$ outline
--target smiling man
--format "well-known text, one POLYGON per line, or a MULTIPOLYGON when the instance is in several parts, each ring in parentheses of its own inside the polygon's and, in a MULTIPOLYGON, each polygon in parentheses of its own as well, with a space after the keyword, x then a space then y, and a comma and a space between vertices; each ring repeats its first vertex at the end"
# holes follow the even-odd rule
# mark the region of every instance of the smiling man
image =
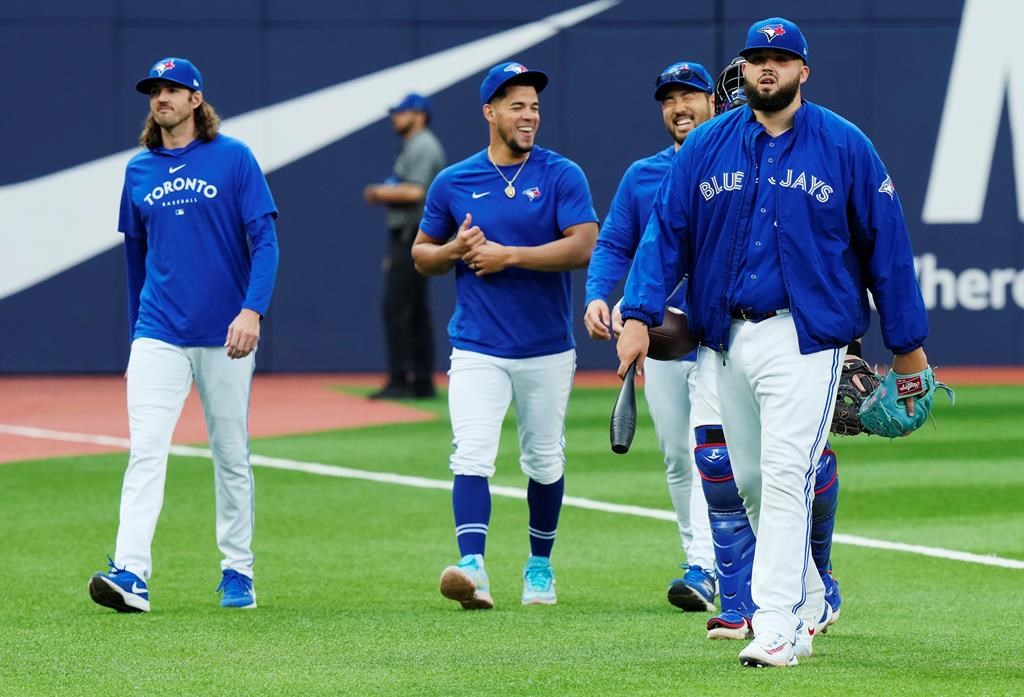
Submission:
MULTIPOLYGON (((894 355, 893 372, 920 385, 934 379, 923 348, 928 329, 927 315, 915 274, 908 231, 893 183, 868 137, 844 118, 801 97, 801 87, 810 75, 807 44, 797 24, 775 16, 750 25, 743 50, 747 104, 723 114, 691 134, 680 149, 662 183, 626 284, 621 315, 626 319, 618 345, 621 376, 635 359, 641 369, 648 349, 647 326, 660 323, 666 298, 682 275, 688 275, 689 327, 703 345, 718 353, 713 362, 723 425, 736 484, 756 537, 751 584, 754 640, 738 655, 742 665, 785 667, 810 654, 808 633, 827 617, 824 584, 812 560, 810 528, 818 462, 825 446, 847 345, 865 333, 870 322, 869 289, 878 307, 883 339, 894 355)), ((913 401, 921 392, 907 392, 906 412, 928 407, 913 401)))
MULTIPOLYGON (((654 99, 659 102, 663 123, 673 144, 657 153, 634 162, 623 175, 601 230, 588 271, 584 322, 590 338, 608 340, 612 335, 608 295, 626 274, 641 238, 658 188, 676 153, 691 132, 712 117, 714 83, 709 73, 700 63, 683 61, 668 66, 655 79, 654 99)), ((690 423, 692 387, 696 385, 696 351, 678 361, 648 361, 644 392, 664 459, 668 489, 676 516, 685 562, 683 575, 670 581, 667 593, 668 602, 684 611, 713 612, 716 587, 714 556, 706 504, 699 476, 694 465, 690 423)))
POLYGON ((412 251, 417 270, 426 275, 441 275, 455 269, 456 307, 447 330, 452 344, 449 402, 455 449, 449 464, 454 476, 453 507, 460 562, 443 570, 439 591, 468 610, 494 607, 483 559, 491 509, 489 479, 494 473, 502 422, 513 399, 519 424, 521 470, 529 477, 528 490, 530 556, 524 570, 522 604, 555 604, 554 574, 550 562, 564 490, 564 422, 576 362, 572 326, 570 270, 587 266, 597 234, 597 219, 586 177, 577 165, 559 154, 534 145, 541 118, 538 93, 548 84, 547 74, 509 61, 490 68, 480 87, 482 114, 490 130, 488 148, 440 172, 428 191, 424 215, 412 251))

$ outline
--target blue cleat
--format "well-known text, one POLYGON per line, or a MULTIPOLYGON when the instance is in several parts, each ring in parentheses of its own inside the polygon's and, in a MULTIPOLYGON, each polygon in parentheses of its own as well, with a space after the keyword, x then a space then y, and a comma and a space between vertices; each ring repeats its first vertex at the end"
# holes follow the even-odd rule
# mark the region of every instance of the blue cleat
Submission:
POLYGON ((689 612, 713 612, 715 608, 714 601, 716 593, 716 576, 714 571, 695 565, 685 567, 679 565, 687 570, 684 575, 671 581, 667 593, 668 601, 676 607, 689 612))
POLYGON ((707 639, 743 640, 752 639, 753 633, 750 618, 744 616, 736 610, 726 610, 708 621, 706 626, 708 631, 707 639))
POLYGON ((489 580, 484 565, 483 556, 479 554, 464 555, 456 565, 449 566, 444 569, 440 578, 439 589, 442 595, 447 598, 459 602, 465 610, 493 609, 493 601, 489 589, 489 580))
POLYGON ((222 576, 222 580, 217 589, 217 593, 222 593, 221 606, 227 608, 237 608, 246 609, 257 608, 256 595, 253 586, 253 580, 249 577, 232 569, 224 569, 222 576))
POLYGON ((521 601, 523 605, 554 605, 557 601, 555 590, 555 576, 548 557, 530 556, 523 570, 524 586, 521 601))
POLYGON ((832 575, 831 570, 821 576, 825 587, 825 601, 830 606, 832 613, 830 618, 824 629, 819 630, 823 633, 827 631, 827 627, 839 620, 841 601, 839 583, 832 575))
POLYGON ((149 612, 150 608, 148 588, 147 583, 135 574, 124 569, 117 568, 113 561, 108 558, 109 568, 108 573, 96 573, 91 577, 88 585, 90 596, 94 602, 105 607, 111 608, 123 613, 140 612, 149 612))

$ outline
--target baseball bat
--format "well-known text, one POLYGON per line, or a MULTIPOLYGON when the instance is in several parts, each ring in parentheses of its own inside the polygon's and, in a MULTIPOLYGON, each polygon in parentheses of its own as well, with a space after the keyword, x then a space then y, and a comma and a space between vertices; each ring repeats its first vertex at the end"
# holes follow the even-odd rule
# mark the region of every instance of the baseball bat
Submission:
POLYGON ((610 422, 610 438, 612 451, 617 454, 624 454, 628 451, 635 434, 637 416, 636 407, 635 387, 634 383, 636 367, 635 360, 629 367, 624 377, 622 386, 612 411, 610 422))

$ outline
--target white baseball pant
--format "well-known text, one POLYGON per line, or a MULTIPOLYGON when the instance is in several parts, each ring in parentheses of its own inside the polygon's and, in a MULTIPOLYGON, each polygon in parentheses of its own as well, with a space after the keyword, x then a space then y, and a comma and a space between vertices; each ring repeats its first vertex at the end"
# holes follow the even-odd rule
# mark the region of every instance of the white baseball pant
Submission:
POLYGON ((564 473, 565 417, 576 364, 575 350, 537 357, 520 359, 504 358, 453 348, 449 376, 449 405, 455 450, 449 463, 453 474, 490 477, 494 474, 502 423, 511 401, 515 401, 520 447, 520 465, 523 473, 544 486, 558 481, 564 473))
POLYGON ((757 539, 752 574, 752 598, 758 608, 752 620, 755 633, 772 630, 793 641, 801 619, 813 627, 824 612, 824 587, 810 556, 810 525, 816 467, 828 435, 845 348, 800 354, 793 317, 787 313, 756 323, 734 320, 731 326, 729 350, 715 362, 722 419, 735 479, 757 539))
POLYGON ((163 501, 168 456, 172 435, 191 385, 195 381, 202 402, 214 463, 217 544, 224 556, 221 566, 251 577, 254 558, 251 548, 254 519, 254 480, 249 460, 248 413, 255 352, 242 359, 229 359, 225 347, 179 347, 158 340, 144 338, 133 341, 127 372, 127 400, 130 434, 130 454, 122 491, 119 526, 114 563, 148 581, 152 570, 151 545, 163 501))
POLYGON ((693 459, 695 440, 691 421, 692 407, 697 389, 696 363, 692 361, 659 361, 652 359, 645 361, 644 395, 647 401, 666 468, 666 479, 670 497, 676 516, 682 547, 688 564, 694 564, 706 569, 715 569, 713 544, 703 487, 693 459))

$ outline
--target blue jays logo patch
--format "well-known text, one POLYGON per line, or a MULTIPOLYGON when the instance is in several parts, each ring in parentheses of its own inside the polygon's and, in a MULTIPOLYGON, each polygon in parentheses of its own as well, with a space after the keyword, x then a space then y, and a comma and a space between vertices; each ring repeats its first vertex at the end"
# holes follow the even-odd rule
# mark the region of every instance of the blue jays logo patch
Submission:
POLYGON ((891 178, 891 176, 887 176, 883 182, 878 190, 879 193, 884 193, 888 195, 890 199, 894 199, 895 188, 891 178))
POLYGON ((154 65, 153 70, 157 72, 161 76, 168 70, 174 69, 175 65, 173 60, 169 60, 165 62, 160 62, 154 65))
POLYGON ((531 188, 524 190, 523 193, 531 201, 533 201, 541 196, 541 190, 537 187, 531 187, 531 188))
POLYGON ((510 72, 520 74, 527 71, 527 68, 521 64, 516 63, 512 63, 504 68, 504 72, 510 72))
POLYGON ((758 32, 764 34, 769 42, 770 44, 773 39, 783 35, 786 33, 785 28, 780 24, 776 24, 772 25, 766 25, 758 29, 758 32))

